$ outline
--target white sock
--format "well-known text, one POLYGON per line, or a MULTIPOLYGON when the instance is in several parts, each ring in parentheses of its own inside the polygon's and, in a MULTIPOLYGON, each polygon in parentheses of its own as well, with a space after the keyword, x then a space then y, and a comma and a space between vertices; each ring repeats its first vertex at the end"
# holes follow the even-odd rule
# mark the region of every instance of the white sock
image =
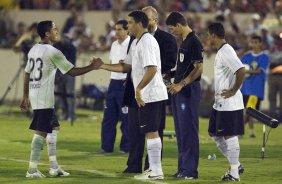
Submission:
POLYGON ((162 167, 161 162, 161 153, 162 145, 161 140, 158 136, 158 138, 151 139, 147 139, 147 149, 149 161, 150 169, 158 175, 163 175, 162 167))
POLYGON ((250 135, 254 135, 254 129, 250 129, 250 135))
POLYGON ((37 171, 37 167, 38 163, 39 162, 41 157, 41 153, 43 149, 44 140, 45 138, 37 134, 34 134, 31 145, 31 151, 29 164, 29 168, 28 170, 30 174, 35 173, 37 171))
POLYGON ((57 130, 53 130, 52 133, 48 133, 46 139, 46 141, 48 149, 48 153, 50 164, 50 168, 57 169, 58 167, 58 163, 56 157, 56 152, 57 136, 58 132, 57 130))
POLYGON ((233 177, 238 178, 239 178, 238 168, 240 164, 239 160, 240 148, 238 138, 238 136, 237 136, 230 138, 226 140, 227 146, 227 153, 229 162, 231 166, 230 171, 230 173, 233 177))
POLYGON ((213 139, 221 153, 226 157, 227 157, 227 145, 225 140, 223 136, 214 136, 213 139))

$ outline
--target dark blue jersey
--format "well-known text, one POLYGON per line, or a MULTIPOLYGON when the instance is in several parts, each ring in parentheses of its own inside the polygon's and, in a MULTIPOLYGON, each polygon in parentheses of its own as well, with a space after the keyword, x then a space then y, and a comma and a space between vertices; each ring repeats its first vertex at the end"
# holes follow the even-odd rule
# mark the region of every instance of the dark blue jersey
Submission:
MULTIPOLYGON (((189 33, 179 49, 178 54, 177 66, 175 76, 174 83, 178 83, 183 79, 188 76, 193 69, 194 69, 194 65, 192 64, 198 63, 202 63, 203 61, 203 47, 199 40, 199 38, 194 34, 196 33, 193 32, 189 33)), ((200 75, 195 81, 199 81, 201 79, 200 75)))
POLYGON ((259 97, 262 101, 264 98, 264 90, 266 78, 266 72, 269 62, 269 56, 263 52, 255 56, 253 53, 248 53, 244 55, 241 59, 242 63, 249 66, 250 70, 260 70, 263 72, 259 74, 251 74, 250 76, 246 77, 241 88, 241 91, 243 95, 249 95, 247 96, 253 95, 259 97))

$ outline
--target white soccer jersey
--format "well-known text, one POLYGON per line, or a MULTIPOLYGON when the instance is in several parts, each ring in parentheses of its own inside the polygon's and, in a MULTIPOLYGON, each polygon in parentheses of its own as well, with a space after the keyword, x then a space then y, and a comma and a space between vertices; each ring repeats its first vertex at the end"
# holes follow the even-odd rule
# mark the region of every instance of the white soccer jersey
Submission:
POLYGON ((162 78, 161 72, 161 68, 160 51, 159 46, 155 38, 149 33, 145 33, 137 42, 137 38, 132 42, 129 54, 128 55, 125 60, 126 63, 132 65, 132 74, 131 76, 133 80, 134 88, 135 90, 142 79, 145 73, 145 67, 150 66, 157 66, 157 71, 155 75, 151 81, 143 88, 141 92, 142 98, 145 103, 148 103, 160 101, 168 99, 167 90, 162 78))
POLYGON ((240 68, 244 67, 233 48, 228 44, 224 44, 218 51, 215 58, 214 70, 215 74, 214 76, 215 84, 215 102, 213 106, 213 108, 219 111, 233 111, 237 110, 244 109, 243 99, 240 90, 238 90, 236 94, 233 96, 229 98, 224 99, 221 95, 222 91, 225 89, 231 89, 234 85, 236 80, 236 76, 235 74, 240 68))
POLYGON ((57 68, 64 74, 74 67, 65 57, 62 52, 52 46, 48 44, 35 44, 31 49, 28 54, 28 61, 24 72, 30 73, 29 90, 29 99, 33 110, 35 109, 39 109, 54 108, 54 84, 55 76, 57 68))
MULTIPOLYGON (((117 39, 114 43, 113 41, 110 52, 110 56, 109 58, 111 62, 111 64, 118 64, 120 60, 124 60, 127 54, 127 50, 130 39, 129 35, 121 44, 120 44, 117 39)), ((127 74, 116 72, 111 72, 111 79, 122 80, 126 79, 126 76, 127 74)))

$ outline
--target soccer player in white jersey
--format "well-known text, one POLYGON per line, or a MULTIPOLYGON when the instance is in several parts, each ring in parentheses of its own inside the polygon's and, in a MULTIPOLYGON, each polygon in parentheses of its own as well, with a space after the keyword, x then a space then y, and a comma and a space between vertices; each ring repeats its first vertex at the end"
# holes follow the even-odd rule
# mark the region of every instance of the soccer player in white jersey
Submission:
POLYGON ((20 106, 22 111, 27 111, 30 103, 34 113, 33 119, 29 129, 35 130, 31 145, 31 151, 29 167, 25 177, 32 178, 39 178, 46 177, 38 170, 37 166, 40 159, 45 137, 47 142, 50 165, 49 175, 53 176, 68 176, 70 174, 62 170, 57 161, 56 156, 56 147, 58 130, 60 126, 54 111, 54 84, 55 74, 58 68, 63 74, 68 74, 72 76, 81 75, 94 70, 94 64, 93 62, 87 66, 79 68, 75 68, 65 57, 60 51, 52 46, 59 38, 59 33, 54 22, 48 20, 40 22, 37 27, 37 31, 42 40, 39 44, 35 44, 28 53, 28 60, 25 71, 23 98, 20 106))
POLYGON ((128 117, 129 115, 129 124, 131 123, 130 120, 134 120, 139 126, 139 132, 146 135, 147 140, 147 149, 149 160, 150 169, 140 175, 135 176, 136 179, 145 180, 159 180, 164 179, 161 162, 161 155, 162 143, 158 133, 161 120, 161 116, 164 106, 165 101, 168 97, 166 87, 163 81, 161 73, 161 65, 159 45, 156 40, 151 34, 147 32, 148 23, 149 21, 147 15, 141 11, 133 11, 128 16, 128 29, 131 34, 137 38, 132 42, 130 50, 124 62, 119 64, 104 64, 99 58, 95 59, 97 68, 118 72, 128 72, 132 69, 131 77, 133 81, 136 102, 138 106, 137 108, 129 108, 128 117))
POLYGON ((213 23, 208 26, 208 39, 217 49, 217 53, 215 59, 214 69, 215 93, 215 101, 209 123, 209 133, 213 138, 218 148, 221 152, 228 160, 230 164, 230 167, 228 171, 221 179, 224 181, 240 181, 239 174, 243 172, 243 168, 240 164, 239 159, 240 147, 238 139, 238 135, 244 134, 244 130, 243 111, 244 107, 242 95, 239 89, 243 81, 245 73, 245 69, 233 48, 225 42, 225 31, 223 25, 220 23, 213 23))

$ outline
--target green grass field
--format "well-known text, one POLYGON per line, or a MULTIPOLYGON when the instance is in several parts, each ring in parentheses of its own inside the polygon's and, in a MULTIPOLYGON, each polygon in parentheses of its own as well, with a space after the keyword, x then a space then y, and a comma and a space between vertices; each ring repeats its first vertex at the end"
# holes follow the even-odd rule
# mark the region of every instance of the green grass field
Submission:
MULTIPOLYGON (((175 180, 170 176, 176 171, 177 165, 177 151, 176 138, 164 138, 163 170, 165 175, 165 181, 150 182, 146 182, 134 180, 133 175, 120 174, 126 167, 127 155, 118 153, 118 146, 115 147, 115 153, 111 154, 99 154, 95 152, 100 147, 100 132, 102 113, 98 112, 83 110, 78 110, 78 118, 73 127, 67 122, 61 122, 61 130, 59 135, 58 148, 58 160, 65 170, 71 173, 71 177, 62 178, 26 179, 25 175, 28 165, 30 150, 30 144, 33 134, 28 128, 31 120, 27 118, 14 107, 11 114, 6 114, 8 108, 0 106, 0 184, 65 184, 69 183, 76 184, 107 184, 118 183, 122 184, 153 183, 172 183, 178 184, 183 183, 208 184, 221 183, 220 178, 226 171, 229 166, 225 158, 221 156, 215 145, 209 137, 207 133, 208 119, 200 119, 200 152, 199 179, 193 181, 175 180), (207 160, 208 155, 214 153, 218 156, 216 160, 207 160)), ((248 129, 246 129, 247 135, 242 139, 240 139, 241 148, 240 161, 245 167, 245 173, 241 175, 241 183, 250 184, 262 183, 267 184, 282 183, 282 131, 281 127, 272 130, 269 137, 266 148, 266 158, 261 160, 262 124, 255 124, 257 138, 253 139, 248 137, 248 129)), ((42 172, 48 176, 48 167, 47 150, 45 146, 39 168, 42 172)), ((167 130, 174 130, 172 117, 167 117, 167 130)), ((118 145, 120 136, 120 130, 116 141, 118 145)))

